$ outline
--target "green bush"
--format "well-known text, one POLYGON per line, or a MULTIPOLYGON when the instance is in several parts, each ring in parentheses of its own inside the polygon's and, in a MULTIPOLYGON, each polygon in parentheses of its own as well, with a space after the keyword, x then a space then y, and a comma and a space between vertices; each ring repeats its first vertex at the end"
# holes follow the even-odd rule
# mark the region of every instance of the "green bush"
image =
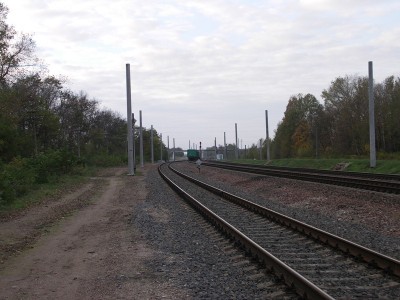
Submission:
POLYGON ((0 205, 4 205, 12 201, 16 198, 16 194, 12 184, 11 179, 9 175, 5 169, 5 165, 1 163, 0 168, 0 205))
POLYGON ((106 167, 123 165, 126 161, 126 157, 115 155, 99 154, 91 156, 87 159, 83 158, 79 158, 67 151, 63 150, 51 150, 44 153, 40 153, 36 157, 28 158, 17 157, 7 164, 0 162, 0 206, 8 206, 14 202, 17 198, 27 194, 30 191, 37 188, 40 184, 52 183, 57 182, 64 174, 85 174, 87 170, 86 165, 98 167, 106 167))
POLYGON ((76 157, 70 154, 69 152, 57 150, 57 151, 52 150, 45 153, 41 153, 37 156, 32 158, 27 158, 15 157, 9 164, 0 164, 0 205, 8 205, 13 202, 16 198, 21 197, 40 184, 52 182, 56 182, 62 175, 71 173, 76 165, 77 163, 76 157))
POLYGON ((58 150, 56 151, 52 150, 45 153, 42 153, 35 157, 29 160, 30 166, 35 172, 36 176, 36 180, 35 182, 39 184, 57 181, 58 177, 64 174, 70 173, 77 161, 75 157, 71 154, 66 151, 62 151, 58 150))
POLYGON ((377 159, 384 160, 400 160, 400 153, 398 152, 391 153, 383 152, 378 152, 377 155, 377 159))
POLYGON ((97 154, 89 157, 84 161, 89 165, 99 167, 106 167, 119 166, 125 163, 126 162, 126 158, 124 156, 116 155, 101 154, 97 154))
POLYGON ((2 205, 11 203, 16 197, 19 197, 27 193, 32 187, 36 180, 35 170, 29 166, 29 159, 19 157, 15 157, 9 164, 2 166, 0 176, 0 203, 2 205))

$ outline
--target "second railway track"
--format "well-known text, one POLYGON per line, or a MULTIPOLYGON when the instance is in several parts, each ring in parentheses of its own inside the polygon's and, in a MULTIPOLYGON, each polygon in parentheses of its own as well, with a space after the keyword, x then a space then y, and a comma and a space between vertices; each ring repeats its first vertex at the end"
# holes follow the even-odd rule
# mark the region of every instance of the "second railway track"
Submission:
POLYGON ((387 193, 400 194, 400 175, 394 175, 361 173, 337 171, 319 170, 299 168, 294 168, 272 167, 260 165, 255 165, 232 163, 226 163, 207 161, 202 163, 207 166, 231 170, 245 172, 262 175, 280 177, 328 184, 355 188, 387 193))
POLYGON ((164 165, 160 171, 173 181, 178 182, 182 190, 189 190, 192 195, 212 212, 207 218, 212 219, 214 213, 231 225, 231 229, 226 229, 220 221, 211 221, 243 247, 272 269, 290 285, 294 286, 300 295, 309 298, 371 298, 394 299, 400 297, 399 261, 368 251, 368 255, 343 244, 342 238, 335 242, 333 236, 329 236, 329 242, 326 236, 317 240, 314 232, 314 238, 309 238, 306 234, 296 231, 293 224, 289 227, 271 217, 266 217, 223 199, 222 196, 226 195, 231 198, 228 193, 213 194, 188 182, 175 174, 164 165), (349 255, 349 253, 362 257, 371 263, 362 262, 349 255), (323 240, 340 248, 345 251, 340 251, 322 243, 323 240), (389 274, 382 268, 392 272, 398 275, 389 274), (265 258, 269 253, 273 258, 265 258), (379 265, 381 269, 375 267, 374 265, 379 265))

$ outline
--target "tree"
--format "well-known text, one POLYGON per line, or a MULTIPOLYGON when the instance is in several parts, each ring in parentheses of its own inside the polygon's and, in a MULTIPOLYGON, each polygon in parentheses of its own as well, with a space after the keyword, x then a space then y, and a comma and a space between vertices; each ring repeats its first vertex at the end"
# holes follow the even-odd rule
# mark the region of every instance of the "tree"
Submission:
POLYGON ((18 36, 14 28, 6 23, 6 19, 8 14, 8 8, 4 4, 0 3, 0 84, 5 84, 9 78, 12 78, 22 70, 22 65, 35 63, 36 59, 33 54, 35 49, 35 43, 29 35, 23 34, 18 36))
POLYGON ((389 152, 396 152, 400 151, 400 117, 399 119, 400 111, 400 78, 395 78, 394 76, 390 76, 381 83, 376 85, 374 89, 375 93, 374 95, 376 107, 375 111, 376 115, 376 130, 377 148, 382 151, 389 152))
POLYGON ((272 146, 275 158, 293 157, 298 155, 302 156, 310 156, 314 148, 316 136, 316 128, 318 127, 320 118, 322 117, 323 107, 313 95, 309 94, 304 95, 298 94, 290 98, 284 114, 284 117, 279 124, 275 133, 275 138, 272 146))
POLYGON ((4 122, 3 128, 4 132, 14 132, 14 135, 8 135, 8 145, 17 145, 17 150, 14 150, 14 155, 30 156, 39 152, 44 151, 56 145, 59 121, 54 111, 54 95, 50 96, 50 91, 58 92, 60 88, 59 82, 52 78, 45 78, 44 80, 37 74, 18 78, 15 83, 11 83, 5 84, 0 87, 0 116, 4 122))
POLYGON ((80 158, 82 145, 86 144, 89 140, 89 132, 93 124, 97 109, 98 102, 95 100, 89 100, 87 95, 83 92, 76 94, 70 91, 64 91, 61 95, 60 103, 56 110, 58 116, 60 120, 60 145, 58 146, 64 147, 76 153, 80 158))
POLYGON ((338 78, 332 82, 330 87, 322 92, 322 97, 324 100, 326 113, 329 116, 331 144, 334 152, 344 154, 356 154, 358 155, 365 154, 366 147, 369 143, 368 126, 368 79, 365 77, 346 76, 338 78))
POLYGON ((27 137, 26 141, 28 142, 28 136, 31 137, 31 149, 34 149, 35 156, 40 151, 45 151, 50 148, 56 146, 56 142, 59 124, 59 120, 54 110, 55 106, 55 99, 59 97, 61 87, 59 82, 53 78, 45 78, 44 80, 37 74, 24 77, 17 80, 13 87, 17 99, 18 107, 18 111, 16 112, 19 116, 19 125, 21 132, 27 137))
POLYGON ((126 150, 127 126, 126 121, 121 118, 118 114, 113 112, 110 110, 103 110, 101 111, 97 111, 93 119, 93 123, 90 130, 89 134, 90 144, 93 145, 93 149, 89 150, 94 154, 96 153, 117 154, 125 154, 126 150))

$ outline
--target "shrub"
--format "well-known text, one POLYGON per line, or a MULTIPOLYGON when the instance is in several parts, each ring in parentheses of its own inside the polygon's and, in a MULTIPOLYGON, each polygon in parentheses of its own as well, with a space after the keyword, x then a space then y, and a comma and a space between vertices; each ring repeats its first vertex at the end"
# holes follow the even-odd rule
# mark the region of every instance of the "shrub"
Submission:
POLYGON ((124 156, 116 155, 101 154, 97 154, 87 158, 87 163, 90 165, 98 167, 106 167, 119 166, 125 163, 125 159, 126 160, 124 156))
POLYGON ((39 184, 57 181, 58 177, 64 174, 70 173, 73 169, 74 165, 76 165, 76 159, 73 155, 66 151, 62 151, 58 150, 56 151, 52 150, 45 153, 42 153, 37 156, 33 158, 29 159, 29 164, 31 168, 35 171, 36 177, 35 182, 39 184))
POLYGON ((52 150, 45 153, 41 153, 37 156, 32 158, 27 158, 15 157, 9 164, 0 164, 0 205, 7 205, 13 202, 16 198, 24 195, 30 190, 36 187, 34 185, 57 181, 63 174, 71 173, 76 163, 76 158, 67 151, 52 150))
POLYGON ((19 197, 27 193, 32 187, 35 182, 36 178, 35 171, 29 165, 29 159, 19 157, 15 157, 9 164, 3 166, 0 175, 0 202, 2 205, 11 203, 16 197, 19 197))

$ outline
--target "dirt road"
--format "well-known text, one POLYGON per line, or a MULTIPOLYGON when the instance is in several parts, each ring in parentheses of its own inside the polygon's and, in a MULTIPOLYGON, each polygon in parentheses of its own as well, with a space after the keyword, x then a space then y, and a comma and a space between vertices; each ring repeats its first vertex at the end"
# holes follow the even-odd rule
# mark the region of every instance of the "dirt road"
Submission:
POLYGON ((130 216, 136 205, 145 200, 147 192, 145 182, 146 169, 141 170, 142 174, 137 176, 126 176, 124 167, 120 169, 110 169, 63 196, 28 210, 24 213, 0 223, 0 248, 1 252, 0 277, 0 299, 140 299, 161 298, 168 293, 168 289, 159 287, 152 279, 152 274, 146 274, 145 261, 155 254, 130 224, 130 216))

